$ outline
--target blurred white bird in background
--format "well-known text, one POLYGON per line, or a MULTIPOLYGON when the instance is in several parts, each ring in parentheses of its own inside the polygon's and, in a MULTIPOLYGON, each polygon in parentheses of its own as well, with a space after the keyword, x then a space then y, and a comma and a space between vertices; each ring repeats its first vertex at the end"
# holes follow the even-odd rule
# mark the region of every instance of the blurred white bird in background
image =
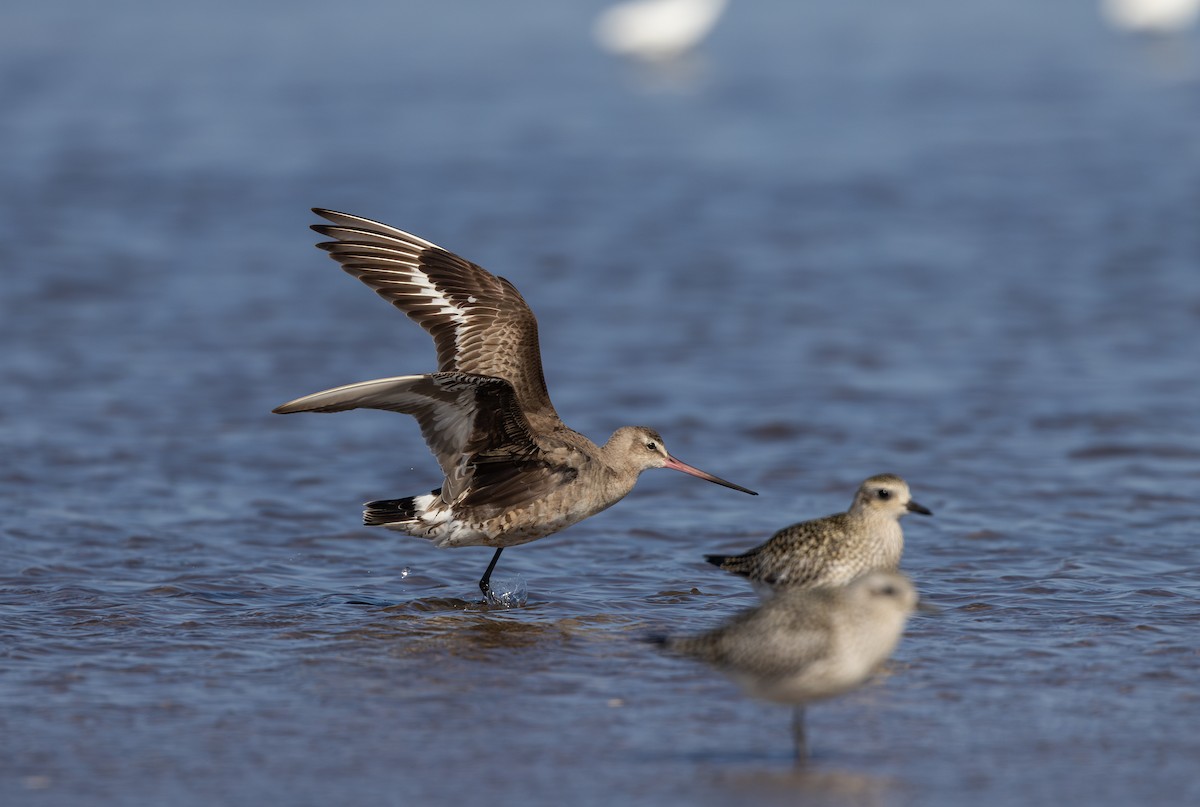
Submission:
POLYGON ((1200 0, 1101 0, 1102 14, 1113 27, 1139 34, 1166 35, 1182 31, 1192 26, 1200 15, 1200 0))
POLYGON ((594 26, 594 37, 601 47, 615 54, 648 62, 663 62, 677 59, 692 50, 709 34, 726 7, 728 0, 630 0, 608 8, 598 17, 594 26))

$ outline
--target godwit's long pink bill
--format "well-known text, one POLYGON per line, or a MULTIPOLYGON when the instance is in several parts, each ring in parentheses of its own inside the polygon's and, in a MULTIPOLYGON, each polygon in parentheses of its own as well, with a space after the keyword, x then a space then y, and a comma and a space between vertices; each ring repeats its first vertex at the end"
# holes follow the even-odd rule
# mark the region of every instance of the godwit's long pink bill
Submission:
POLYGON ((721 485, 752 495, 757 495, 756 492, 722 479, 683 462, 672 456, 668 455, 667 460, 662 467, 678 471, 721 485))
POLYGON ((552 534, 616 503, 631 490, 642 470, 668 467, 751 495, 755 492, 678 461, 666 451, 659 433, 646 427, 621 427, 601 446, 564 425, 551 404, 542 373, 536 319, 513 284, 427 241, 375 221, 329 210, 313 209, 331 223, 312 226, 315 231, 334 240, 317 244, 350 272, 428 331, 434 340, 438 358, 438 372, 360 382, 305 396, 274 409, 276 413, 344 411, 361 407, 413 414, 444 475, 442 486, 428 494, 367 503, 363 521, 432 540, 438 546, 490 546, 496 549, 479 586, 487 597, 490 576, 503 549, 552 534))

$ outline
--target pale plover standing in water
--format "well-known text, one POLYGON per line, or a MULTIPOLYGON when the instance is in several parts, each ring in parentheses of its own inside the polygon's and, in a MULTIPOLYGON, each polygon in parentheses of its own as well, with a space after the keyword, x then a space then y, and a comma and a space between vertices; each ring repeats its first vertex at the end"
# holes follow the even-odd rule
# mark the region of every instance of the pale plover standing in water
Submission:
POLYGON ((313 210, 332 224, 313 225, 315 231, 334 240, 317 244, 351 273, 429 332, 436 344, 439 372, 366 381, 308 395, 277 407, 274 413, 331 412, 368 408, 414 415, 445 477, 440 488, 424 495, 367 503, 363 521, 432 540, 438 547, 487 546, 496 550, 478 586, 490 600, 490 577, 503 549, 547 536, 610 507, 629 493, 643 470, 667 467, 750 494, 754 492, 687 465, 669 454, 656 430, 626 425, 601 446, 563 424, 551 403, 543 376, 535 317, 512 283, 423 239, 375 221, 325 209, 313 210))
POLYGON ((797 765, 808 759, 803 717, 805 704, 844 693, 861 685, 885 663, 898 643, 906 621, 918 604, 918 596, 906 576, 891 572, 871 572, 846 586, 782 590, 759 606, 739 614, 720 628, 692 637, 653 636, 648 640, 680 655, 708 663, 731 678, 753 697, 794 706, 793 727, 797 765))
POLYGON ((894 474, 881 474, 865 480, 858 489, 850 509, 846 512, 795 524, 779 531, 763 544, 741 555, 705 555, 707 561, 725 570, 746 577, 760 594, 765 596, 782 587, 807 587, 843 585, 870 570, 896 570, 903 548, 903 533, 898 520, 908 512, 931 515, 931 511, 914 501, 904 480, 894 474))

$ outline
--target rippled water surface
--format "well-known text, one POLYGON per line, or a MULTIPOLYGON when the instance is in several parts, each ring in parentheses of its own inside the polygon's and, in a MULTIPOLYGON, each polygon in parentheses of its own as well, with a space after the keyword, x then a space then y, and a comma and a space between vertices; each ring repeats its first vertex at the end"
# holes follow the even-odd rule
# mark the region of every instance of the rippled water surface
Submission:
POLYGON ((594 49, 587 28, 602 4, 208 3, 172 8, 118 1, 24 5, 0 26, 0 338, 0 802, 7 805, 420 804, 1182 804, 1200 800, 1200 505, 1200 56, 1197 35, 1144 43, 1107 30, 1090 2, 734 3, 698 57, 659 71, 623 64, 594 49), (682 459, 761 492, 756 499, 676 474, 649 472, 625 502, 561 534, 504 553, 495 581, 529 588, 523 608, 484 609, 475 587, 490 550, 446 550, 359 524, 359 502, 428 491, 439 477, 411 419, 379 412, 281 418, 267 413, 283 400, 342 383, 434 368, 429 338, 312 248, 311 205, 355 211, 419 233, 512 279, 539 315, 548 385, 565 421, 598 440, 625 423, 653 424, 682 459), (905 568, 941 614, 914 619, 887 675, 857 693, 808 710, 812 768, 792 772, 787 711, 747 700, 726 680, 634 641, 651 630, 699 631, 755 600, 745 585, 702 563, 702 553, 747 548, 788 523, 844 509, 863 477, 900 472, 935 518, 907 518, 905 568))

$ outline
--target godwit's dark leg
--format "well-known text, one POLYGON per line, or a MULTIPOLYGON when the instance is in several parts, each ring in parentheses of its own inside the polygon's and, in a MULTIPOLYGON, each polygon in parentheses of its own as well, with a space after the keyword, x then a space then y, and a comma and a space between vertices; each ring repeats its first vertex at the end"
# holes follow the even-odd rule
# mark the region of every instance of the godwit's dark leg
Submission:
POLYGON ((483 576, 479 582, 479 586, 486 599, 490 590, 490 578, 494 569, 503 550, 503 546, 496 550, 483 576))
POLYGON ((795 764, 798 766, 803 766, 807 763, 808 755, 804 722, 805 711, 803 705, 799 705, 794 708, 792 723, 793 735, 795 746, 795 764))

